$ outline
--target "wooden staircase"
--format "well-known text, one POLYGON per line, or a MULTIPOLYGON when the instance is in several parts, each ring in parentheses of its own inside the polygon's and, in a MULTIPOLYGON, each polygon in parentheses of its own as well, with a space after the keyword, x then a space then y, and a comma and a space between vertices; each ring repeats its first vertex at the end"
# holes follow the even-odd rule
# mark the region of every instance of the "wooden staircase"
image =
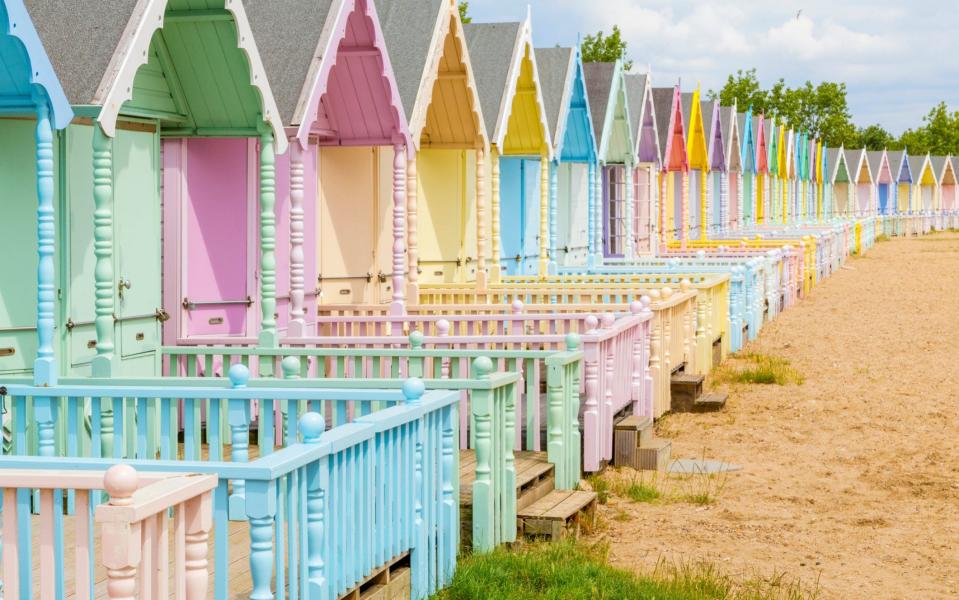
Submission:
POLYGON ((614 428, 614 444, 613 465, 618 466, 627 466, 640 470, 665 471, 668 467, 671 457, 671 442, 666 439, 656 438, 653 427, 653 422, 650 417, 631 415, 619 421, 614 428))
POLYGON ((699 413, 720 411, 725 405, 728 394, 721 392, 704 393, 704 386, 705 376, 681 371, 671 374, 671 412, 694 412, 699 413))
MULTIPOLYGON (((547 460, 545 452, 517 451, 513 453, 516 475, 517 515, 517 536, 557 539, 570 533, 577 534, 584 518, 591 518, 595 510, 597 496, 594 492, 555 489, 555 466, 547 460)), ((465 548, 470 545, 472 522, 472 484, 475 479, 475 451, 463 450, 460 457, 460 477, 461 543, 465 548)))

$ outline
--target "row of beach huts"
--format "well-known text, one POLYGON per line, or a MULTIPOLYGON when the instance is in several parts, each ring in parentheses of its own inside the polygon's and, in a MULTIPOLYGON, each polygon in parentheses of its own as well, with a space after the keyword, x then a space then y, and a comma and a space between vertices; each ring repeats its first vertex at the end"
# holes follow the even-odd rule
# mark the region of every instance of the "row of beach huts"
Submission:
POLYGON ((834 148, 770 115, 720 103, 613 63, 583 63, 579 47, 533 48, 531 15, 519 23, 463 24, 455 0, 0 0, 0 414, 4 428, 0 450, 0 581, 3 598, 251 598, 368 599, 426 598, 449 583, 462 552, 485 552, 523 537, 560 537, 595 510, 596 494, 578 488, 582 477, 616 463, 644 469, 668 469, 670 442, 654 437, 653 422, 668 412, 722 410, 725 396, 703 391, 710 370, 880 236, 911 236, 959 226, 956 159, 834 148))

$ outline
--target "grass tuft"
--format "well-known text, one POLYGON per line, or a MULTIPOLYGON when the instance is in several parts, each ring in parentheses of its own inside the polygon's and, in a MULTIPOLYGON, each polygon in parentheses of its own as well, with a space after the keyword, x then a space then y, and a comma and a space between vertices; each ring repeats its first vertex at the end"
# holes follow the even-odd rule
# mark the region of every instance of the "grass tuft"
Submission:
POLYGON ((793 382, 801 386, 804 382, 804 378, 800 372, 793 367, 787 359, 781 357, 758 353, 748 353, 744 354, 734 354, 731 360, 717 368, 714 375, 714 383, 740 383, 744 384, 785 385, 793 382))
POLYGON ((613 600, 804 600, 815 597, 815 593, 807 594, 800 584, 780 575, 767 579, 736 581, 710 563, 681 563, 661 562, 650 573, 636 574, 609 565, 609 547, 605 544, 591 544, 569 539, 553 543, 520 544, 512 549, 500 548, 488 554, 467 556, 460 559, 451 585, 434 596, 435 600, 485 600, 493 597, 499 600, 584 600, 597 598, 613 600))
POLYGON ((884 234, 880 234, 875 237, 875 241, 876 243, 889 241, 890 239, 889 235, 884 234))

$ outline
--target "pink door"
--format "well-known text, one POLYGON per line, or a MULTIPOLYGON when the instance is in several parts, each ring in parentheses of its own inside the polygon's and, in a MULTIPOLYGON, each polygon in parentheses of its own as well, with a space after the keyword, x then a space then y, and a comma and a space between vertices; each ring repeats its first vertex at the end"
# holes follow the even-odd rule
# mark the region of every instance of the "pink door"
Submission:
POLYGON ((167 282, 166 305, 169 312, 178 311, 177 334, 187 338, 207 336, 256 336, 255 243, 257 173, 255 142, 247 139, 198 139, 170 140, 164 143, 164 200, 168 221, 165 225, 165 278, 167 282), (175 294, 171 292, 173 283, 177 286, 175 294))

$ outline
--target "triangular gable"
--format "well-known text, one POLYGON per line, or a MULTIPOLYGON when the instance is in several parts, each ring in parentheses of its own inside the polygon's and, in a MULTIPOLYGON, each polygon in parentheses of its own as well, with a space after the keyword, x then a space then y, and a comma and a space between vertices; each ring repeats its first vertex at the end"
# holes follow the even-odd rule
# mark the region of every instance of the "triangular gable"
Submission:
POLYGON ((707 146, 705 126, 700 103, 700 91, 698 87, 694 92, 682 94, 681 101, 683 118, 686 125, 686 145, 689 169, 709 170, 709 160, 707 146))
POLYGON ((592 110, 594 131, 598 132, 597 152, 600 160, 610 163, 631 163, 634 155, 634 146, 622 62, 619 60, 612 62, 584 63, 585 80, 592 110))
POLYGON ((462 24, 455 0, 375 0, 402 105, 405 110, 411 138, 416 149, 432 147, 486 148, 488 138, 483 111, 479 99, 474 72, 462 24))
POLYGON ((816 161, 816 178, 817 184, 821 184, 825 181, 827 170, 826 160, 827 158, 826 146, 821 140, 817 140, 816 161))
POLYGON ((678 85, 670 88, 654 88, 653 93, 660 144, 663 161, 663 169, 669 171, 684 171, 688 169, 688 163, 686 149, 685 125, 682 112, 680 91, 678 85))
POLYGON ((847 150, 844 152, 847 165, 850 169, 849 173, 851 181, 855 183, 873 183, 873 176, 866 158, 865 148, 860 150, 847 150), (865 182, 863 178, 864 173, 866 177, 865 182))
POLYGON ((707 146, 708 163, 711 170, 726 170, 725 146, 720 115, 719 100, 700 101, 700 112, 704 121, 707 146))
POLYGON ((281 117, 241 0, 142 0, 134 7, 128 2, 109 0, 93 3, 68 3, 57 0, 32 0, 38 32, 48 49, 72 105, 86 104, 101 107, 95 119, 107 136, 114 136, 118 117, 139 90, 136 79, 141 66, 148 66, 157 49, 162 62, 161 67, 169 81, 176 81, 175 93, 182 93, 180 107, 190 107, 186 122, 182 123, 182 115, 170 115, 174 124, 183 123, 185 133, 204 135, 204 131, 237 131, 247 135, 263 121, 273 131, 277 153, 283 153, 287 145, 281 117), (88 43, 77 44, 79 38, 88 43))
POLYGON ((549 128, 553 135, 554 156, 563 161, 592 161, 596 155, 596 144, 579 48, 536 48, 536 57, 542 92, 547 114, 549 128))
POLYGON ((753 126, 755 119, 752 115, 752 110, 750 106, 745 113, 738 113, 737 120, 739 126, 741 151, 740 156, 743 172, 755 174, 757 171, 755 130, 753 126))
POLYGON ((261 54, 272 78, 271 83, 285 124, 296 128, 296 137, 304 147, 311 132, 317 135, 321 143, 339 145, 385 145, 402 142, 412 151, 406 112, 403 107, 383 33, 373 0, 321 0, 304 4, 296 0, 284 0, 293 3, 288 8, 274 3, 249 3, 248 12, 252 30, 261 44, 261 54), (318 36, 317 44, 309 43, 318 36))
POLYGON ((783 155, 784 177, 790 179, 795 179, 797 174, 796 167, 795 139, 796 137, 794 131, 790 129, 784 135, 785 142, 782 152, 783 155))
POLYGON ((728 159, 728 170, 734 172, 738 172, 742 171, 743 167, 741 159, 741 138, 736 104, 735 101, 732 107, 726 107, 720 106, 720 120, 723 125, 723 135, 725 142, 725 154, 728 159))
POLYGON ((948 155, 946 156, 931 156, 930 158, 933 167, 933 171, 936 176, 938 185, 955 185, 955 174, 953 166, 952 157, 948 155))
POLYGON ((17 107, 21 104, 32 113, 37 101, 33 86, 38 86, 50 107, 52 122, 55 128, 61 129, 67 126, 73 117, 73 111, 44 47, 22 0, 0 0, 0 64, 7 66, 0 74, 0 94, 8 109, 17 107))
POLYGON ((779 137, 777 134, 776 121, 775 117, 768 117, 763 120, 767 160, 767 169, 770 174, 778 174, 778 151, 779 137))
POLYGON ((544 153, 551 159, 552 153, 546 114, 540 87, 531 33, 530 19, 528 15, 526 20, 520 23, 499 23, 469 24, 464 26, 469 51, 472 59, 480 101, 492 143, 497 146, 501 154, 532 155, 544 153))
POLYGON ((892 171, 890 167, 888 153, 884 150, 880 151, 867 151, 866 156, 873 174, 876 182, 886 184, 893 182, 892 171))
POLYGON ((659 137, 655 105, 653 98, 650 75, 646 74, 626 74, 625 77, 628 97, 630 102, 630 115, 635 144, 636 162, 641 163, 650 163, 661 165, 662 158, 658 141, 659 137))
POLYGON ((769 156, 768 135, 770 131, 765 115, 761 115, 757 118, 753 117, 753 123, 756 127, 755 130, 757 139, 756 144, 756 172, 766 174, 770 173, 769 164, 769 156))
POLYGON ((929 154, 922 156, 909 156, 909 168, 914 178, 912 183, 927 186, 932 185, 936 185, 936 180, 931 163, 929 154))
POLYGON ((908 154, 907 150, 895 151, 890 151, 886 151, 890 172, 893 176, 893 181, 901 183, 907 182, 912 183, 912 174, 909 167, 908 154))
POLYGON ((776 137, 776 153, 774 156, 777 166, 775 171, 780 177, 784 178, 788 176, 787 156, 789 145, 788 133, 785 128, 785 124, 781 122, 776 137))
POLYGON ((827 164, 830 170, 829 180, 830 184, 849 182, 850 177, 844 150, 842 146, 838 149, 828 149, 827 164))

